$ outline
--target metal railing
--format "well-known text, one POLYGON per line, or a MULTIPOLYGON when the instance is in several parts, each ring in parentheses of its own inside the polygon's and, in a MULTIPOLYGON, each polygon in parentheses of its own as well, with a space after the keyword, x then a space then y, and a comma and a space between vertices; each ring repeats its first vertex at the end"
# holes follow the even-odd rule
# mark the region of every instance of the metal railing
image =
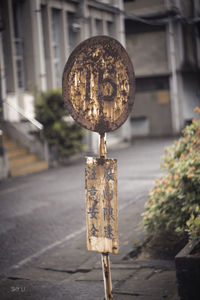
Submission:
POLYGON ((8 101, 3 101, 3 103, 4 103, 11 107, 12 108, 18 113, 26 119, 38 129, 41 131, 42 129, 43 131, 43 125, 29 114, 30 113, 25 113, 18 105, 11 103, 8 101))
POLYGON ((29 124, 31 124, 37 128, 39 134, 39 138, 40 138, 43 145, 43 152, 44 158, 48 164, 49 166, 49 156, 48 143, 44 136, 43 128, 45 127, 39 122, 39 121, 32 117, 32 115, 28 113, 25 113, 22 108, 21 108, 17 105, 4 100, 3 102, 4 104, 9 106, 18 113, 25 119, 31 123, 29 124))

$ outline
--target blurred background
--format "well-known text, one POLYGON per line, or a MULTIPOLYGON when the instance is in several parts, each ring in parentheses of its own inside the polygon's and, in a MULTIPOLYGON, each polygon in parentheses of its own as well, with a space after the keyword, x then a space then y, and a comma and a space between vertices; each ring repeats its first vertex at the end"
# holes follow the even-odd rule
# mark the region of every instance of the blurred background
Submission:
POLYGON ((200 0, 66 0, 2 0, 0 6, 0 111, 1 117, 0 140, 0 179, 9 176, 17 176, 45 169, 82 150, 81 144, 86 144, 85 151, 92 153, 97 153, 98 135, 94 133, 83 132, 73 124, 73 120, 68 116, 60 113, 55 121, 54 114, 60 108, 49 107, 49 103, 62 103, 61 89, 63 68, 71 52, 81 41, 96 35, 107 35, 116 39, 126 48, 134 66, 136 78, 136 94, 133 112, 126 123, 119 130, 109 134, 109 142, 113 145, 122 141, 130 141, 136 137, 157 137, 179 135, 184 126, 190 123, 194 116, 193 109, 200 104, 200 0), (41 118, 41 111, 48 111, 48 116, 41 118))

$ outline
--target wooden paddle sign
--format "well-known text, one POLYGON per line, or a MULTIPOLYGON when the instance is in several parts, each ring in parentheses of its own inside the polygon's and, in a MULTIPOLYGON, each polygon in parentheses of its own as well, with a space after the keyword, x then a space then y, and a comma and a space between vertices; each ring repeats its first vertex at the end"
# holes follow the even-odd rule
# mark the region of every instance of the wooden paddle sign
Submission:
POLYGON ((86 186, 85 192, 86 196, 86 209, 87 231, 87 244, 88 250, 101 252, 106 253, 112 253, 117 254, 119 246, 118 241, 118 233, 117 226, 118 222, 117 203, 117 159, 110 159, 98 158, 86 157, 86 166, 85 170, 86 186))

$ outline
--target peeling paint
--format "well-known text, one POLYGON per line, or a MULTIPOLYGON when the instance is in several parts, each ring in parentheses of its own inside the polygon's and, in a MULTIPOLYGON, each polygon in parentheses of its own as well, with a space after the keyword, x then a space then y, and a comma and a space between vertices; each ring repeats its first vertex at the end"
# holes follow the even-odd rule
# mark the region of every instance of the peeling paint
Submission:
POLYGON ((65 67, 63 74, 63 96, 68 110, 76 121, 88 129, 98 132, 102 134, 106 132, 115 130, 123 124, 127 118, 133 106, 135 86, 135 79, 133 67, 126 51, 119 42, 112 38, 104 36, 99 36, 87 40, 80 44, 72 53, 65 67))

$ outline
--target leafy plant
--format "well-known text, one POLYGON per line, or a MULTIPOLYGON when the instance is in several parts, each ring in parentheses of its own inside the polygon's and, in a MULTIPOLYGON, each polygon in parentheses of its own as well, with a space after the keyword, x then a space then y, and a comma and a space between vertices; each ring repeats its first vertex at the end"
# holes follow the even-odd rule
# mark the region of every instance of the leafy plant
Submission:
MULTIPOLYGON (((183 130, 183 136, 175 141, 173 145, 165 149, 165 154, 162 158, 161 167, 164 173, 163 177, 155 180, 155 184, 148 194, 148 200, 145 205, 145 211, 143 215, 143 221, 149 235, 153 233, 156 235, 165 234, 171 232, 174 234, 181 236, 188 234, 190 239, 195 239, 200 238, 200 121, 195 118, 190 125, 183 130)), ((193 111, 200 115, 200 108, 196 107, 193 111)))
POLYGON ((64 106, 64 103, 61 92, 60 90, 52 90, 41 93, 36 102, 35 111, 36 109, 36 117, 44 126, 44 134, 48 141, 50 147, 56 149, 60 157, 67 157, 75 153, 80 152, 83 148, 83 142, 84 132, 82 128, 78 124, 73 121, 66 121, 67 118, 70 118, 64 106))

